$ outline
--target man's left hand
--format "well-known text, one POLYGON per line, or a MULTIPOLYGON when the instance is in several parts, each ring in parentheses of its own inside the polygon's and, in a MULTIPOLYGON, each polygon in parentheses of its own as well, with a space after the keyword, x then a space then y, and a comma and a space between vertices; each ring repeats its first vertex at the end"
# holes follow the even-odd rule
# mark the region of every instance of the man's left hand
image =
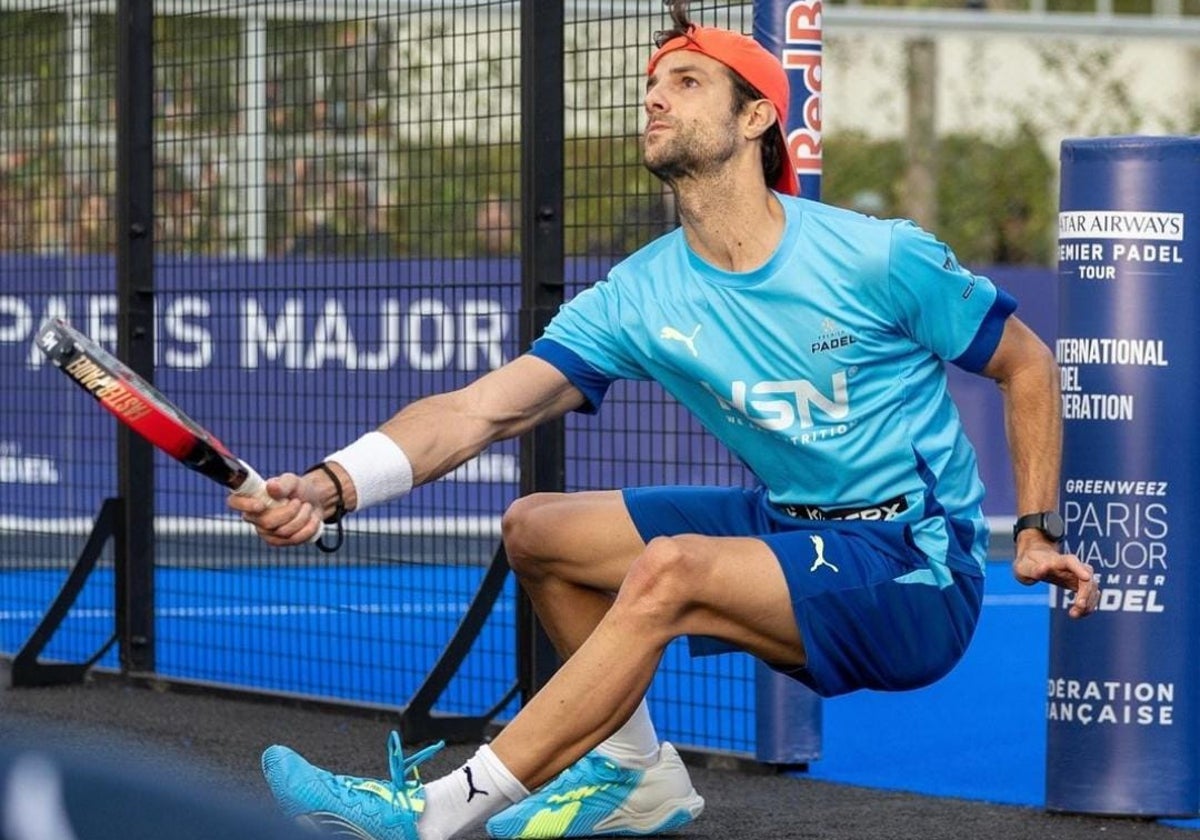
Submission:
POLYGON ((1100 597, 1099 585, 1093 568, 1079 560, 1076 555, 1059 553, 1054 545, 1043 542, 1033 542, 1026 545, 1018 545, 1017 553, 1012 565, 1014 577, 1023 584, 1028 585, 1042 581, 1076 592, 1075 597, 1068 613, 1073 618, 1082 618, 1094 612, 1098 608, 1100 597))

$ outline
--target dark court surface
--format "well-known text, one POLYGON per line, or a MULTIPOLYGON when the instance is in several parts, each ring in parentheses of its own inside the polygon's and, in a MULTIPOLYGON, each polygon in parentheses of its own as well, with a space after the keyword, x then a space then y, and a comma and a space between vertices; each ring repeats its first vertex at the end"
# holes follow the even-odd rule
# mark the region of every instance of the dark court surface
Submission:
MULTIPOLYGON (((208 834, 232 840, 240 834, 216 829, 206 832, 199 821, 161 794, 161 787, 182 789, 194 800, 244 821, 252 811, 275 816, 259 770, 259 755, 271 743, 289 744, 315 763, 337 772, 377 776, 386 775, 385 745, 390 726, 387 720, 264 702, 129 685, 107 677, 74 687, 0 689, 0 747, 11 753, 44 750, 68 764, 73 762, 113 780, 103 802, 125 815, 120 836, 129 840, 164 836, 158 823, 141 831, 139 823, 150 823, 155 801, 166 802, 181 829, 169 833, 171 840, 208 834)), ((1194 837, 1197 833, 1148 821, 1049 814, 1040 810, 905 794, 831 784, 789 774, 769 774, 691 764, 695 786, 708 803, 704 815, 677 835, 690 838, 854 838, 858 840, 1009 840, 1024 838, 1040 840, 1114 840, 1194 837)), ((426 780, 450 771, 468 756, 474 747, 455 745, 424 765, 426 780)), ((72 787, 86 783, 65 772, 66 799, 72 800, 72 787)), ((74 833, 75 840, 92 840, 85 826, 74 833)), ((263 828, 239 836, 275 837, 263 828)), ((49 834, 41 840, 67 840, 49 834)), ((485 838, 481 829, 468 837, 485 838)), ((3 840, 20 840, 5 832, 3 840)))

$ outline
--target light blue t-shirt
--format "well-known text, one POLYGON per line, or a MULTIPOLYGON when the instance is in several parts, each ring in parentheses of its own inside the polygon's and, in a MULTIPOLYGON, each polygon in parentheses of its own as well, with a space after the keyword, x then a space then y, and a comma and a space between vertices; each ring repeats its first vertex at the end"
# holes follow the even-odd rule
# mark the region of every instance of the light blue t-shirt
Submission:
POLYGON ((911 525, 917 545, 934 563, 979 576, 986 561, 988 529, 980 506, 984 491, 974 454, 948 392, 943 359, 977 373, 990 359, 1016 302, 987 279, 963 270, 948 247, 910 222, 876 219, 815 202, 781 195, 787 225, 779 247, 766 263, 753 271, 733 273, 706 263, 689 248, 681 228, 655 240, 614 267, 608 277, 565 304, 530 351, 558 367, 597 410, 612 380, 657 380, 758 476, 775 504, 815 507, 832 512, 869 508, 911 525))

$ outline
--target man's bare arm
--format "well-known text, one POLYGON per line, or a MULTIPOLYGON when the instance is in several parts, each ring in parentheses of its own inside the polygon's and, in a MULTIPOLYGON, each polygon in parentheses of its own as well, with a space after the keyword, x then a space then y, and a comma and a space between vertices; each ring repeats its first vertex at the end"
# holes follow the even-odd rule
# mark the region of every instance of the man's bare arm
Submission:
MULTIPOLYGON (((1028 327, 1015 317, 1009 317, 1000 344, 982 373, 997 381, 1004 397, 1006 429, 1014 472, 1018 515, 1056 509, 1062 457, 1062 425, 1058 367, 1050 350, 1028 327)), ((1059 546, 1035 529, 1025 529, 1017 536, 1012 574, 1022 583, 1049 582, 1077 592, 1070 612, 1073 617, 1081 617, 1095 610, 1099 599, 1099 589, 1093 570, 1073 555, 1060 553, 1059 546)))
POLYGON ((559 417, 582 404, 584 396, 551 364, 532 356, 522 356, 459 390, 424 398, 407 406, 379 428, 398 443, 413 464, 414 486, 434 480, 473 457, 496 441, 516 437, 548 420, 559 417))
MULTIPOLYGON (((520 435, 583 404, 584 396, 561 372, 545 361, 526 354, 461 389, 420 399, 402 409, 378 429, 393 441, 411 467, 413 487, 434 480, 483 451, 490 443, 520 435)), ((299 545, 315 534, 321 521, 335 512, 339 491, 325 471, 313 471, 302 477, 289 472, 267 480, 268 493, 283 503, 271 508, 248 497, 231 496, 227 504, 256 526, 261 536, 272 545, 299 545)), ((359 508, 359 495, 350 474, 334 459, 325 464, 341 484, 341 499, 347 512, 359 508)))

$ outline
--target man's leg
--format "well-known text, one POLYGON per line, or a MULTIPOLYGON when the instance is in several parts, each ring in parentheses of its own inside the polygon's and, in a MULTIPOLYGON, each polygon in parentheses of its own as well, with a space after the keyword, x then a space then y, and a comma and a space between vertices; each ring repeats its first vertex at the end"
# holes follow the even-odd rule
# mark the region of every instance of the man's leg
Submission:
POLYGON ((519 499, 510 506, 503 519, 503 538, 509 563, 559 654, 566 660, 584 642, 606 614, 631 565, 646 547, 626 509, 621 491, 600 491, 565 494, 535 494, 519 499))
MULTIPOLYGON (((585 636, 564 665, 496 739, 472 759, 501 790, 533 790, 557 776, 622 727, 642 701, 666 645, 681 634, 697 633, 719 637, 780 665, 802 666, 804 658, 785 578, 773 553, 762 541, 749 538, 716 538, 691 535, 656 539, 636 552, 632 562, 599 548, 607 543, 628 549, 636 532, 630 521, 628 533, 615 526, 614 505, 624 506, 619 494, 596 494, 579 505, 568 504, 565 497, 549 497, 540 512, 557 514, 542 526, 525 528, 527 538, 546 531, 545 555, 554 552, 562 557, 536 565, 555 572, 536 575, 534 585, 561 641, 585 636), (554 535, 593 532, 592 548, 555 542, 554 535), (585 607, 601 618, 592 628, 570 614, 572 606, 581 615, 585 607), (615 601, 603 591, 623 573, 615 601), (566 518, 568 507, 580 518, 566 518)), ((501 814, 502 825, 488 827, 493 836, 568 836, 571 819, 558 826, 563 804, 577 788, 588 789, 605 780, 576 780, 571 789, 521 815, 501 814)), ((473 823, 486 804, 477 800, 473 808, 439 779, 429 785, 430 806, 421 827, 422 837, 448 837, 473 823)), ((663 828, 681 826, 703 808, 673 750, 669 758, 683 777, 682 789, 667 778, 661 788, 668 807, 654 814, 668 821, 663 828)), ((532 547, 521 551, 528 579, 532 547)), ((509 523, 506 545, 513 543, 515 527, 509 523)))
MULTIPOLYGON (((533 494, 513 502, 503 518, 503 537, 508 560, 560 656, 566 660, 586 640, 610 608, 632 561, 646 548, 629 515, 620 491, 564 494, 533 494)), ((422 833, 450 835, 461 827, 497 812, 498 798, 471 797, 465 771, 427 784, 428 812, 422 823, 422 833)), ((703 808, 703 800, 696 796, 686 770, 671 751, 670 762, 654 770, 653 787, 625 805, 624 817, 645 820, 650 829, 659 826, 658 808, 668 808, 667 820, 682 804, 691 819, 703 808), (642 799, 653 800, 648 810, 637 812, 642 799)), ((633 710, 621 729, 601 746, 600 752, 626 767, 648 770, 660 760, 659 742, 644 699, 633 710)), ((474 782, 495 787, 509 802, 523 799, 521 786, 486 744, 466 765, 474 782)), ((542 808, 536 798, 502 819, 521 833, 542 808)))
MULTIPOLYGON (((503 537, 509 562, 556 650, 564 661, 584 642, 610 607, 631 563, 646 546, 632 521, 620 490, 564 494, 542 493, 524 497, 511 504, 503 519, 503 537)), ((602 753, 627 765, 649 767, 659 758, 659 741, 644 699, 621 728, 601 746, 602 753)))
POLYGON ((630 565, 617 597, 590 635, 550 681, 491 743, 494 753, 513 775, 531 790, 559 773, 616 730, 634 709, 650 684, 666 644, 685 634, 709 635, 724 639, 771 663, 800 668, 806 661, 785 578, 772 551, 758 539, 684 536, 652 540, 630 565))

